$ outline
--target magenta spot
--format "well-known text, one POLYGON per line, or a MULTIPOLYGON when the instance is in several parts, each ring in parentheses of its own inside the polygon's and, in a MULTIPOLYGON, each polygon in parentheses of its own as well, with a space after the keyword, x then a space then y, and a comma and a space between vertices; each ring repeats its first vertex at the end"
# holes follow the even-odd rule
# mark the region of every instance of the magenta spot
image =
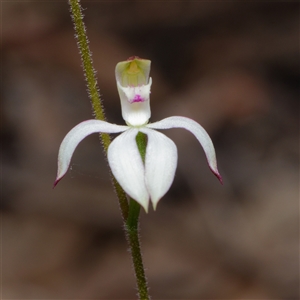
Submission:
POLYGON ((144 100, 138 93, 136 96, 135 94, 134 100, 133 98, 132 103, 141 102, 145 101, 144 100))

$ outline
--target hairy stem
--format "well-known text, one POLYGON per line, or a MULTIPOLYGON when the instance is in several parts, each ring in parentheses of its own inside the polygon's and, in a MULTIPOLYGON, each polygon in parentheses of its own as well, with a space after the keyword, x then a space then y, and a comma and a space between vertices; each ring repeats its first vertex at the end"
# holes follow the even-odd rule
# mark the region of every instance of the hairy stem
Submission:
MULTIPOLYGON (((71 11, 72 18, 74 23, 74 27, 78 44, 78 46, 82 62, 83 69, 86 81, 89 95, 91 102, 95 118, 99 120, 106 121, 105 115, 101 100, 98 86, 93 65, 92 56, 89 48, 85 25, 84 26, 83 18, 82 9, 80 5, 79 0, 69 0, 71 11)), ((128 216, 128 212, 129 208, 126 194, 115 179, 113 177, 113 185, 118 197, 120 207, 124 221, 128 216)), ((104 150, 106 154, 111 141, 109 134, 101 133, 100 135, 104 150)))
MULTIPOLYGON (((127 197, 124 191, 114 177, 112 176, 115 190, 117 194, 125 226, 125 230, 134 266, 138 290, 140 299, 149 299, 147 283, 144 270, 140 246, 139 235, 139 219, 140 205, 132 199, 130 199, 130 204, 128 205, 127 197)), ((100 96, 97 81, 95 75, 95 71, 93 67, 92 56, 89 48, 85 25, 84 26, 82 10, 79 0, 69 0, 75 30, 85 77, 87 84, 89 95, 94 113, 96 119, 106 121, 105 115, 100 96)), ((136 139, 138 148, 140 152, 141 156, 144 162, 146 150, 147 139, 146 135, 139 133, 136 139)), ((111 141, 109 134, 102 133, 100 136, 106 154, 111 141)))
POLYGON ((135 273, 137 286, 139 297, 139 299, 147 300, 149 299, 147 282, 144 269, 141 251, 139 237, 139 223, 138 218, 139 220, 140 205, 134 200, 130 198, 129 215, 126 224, 127 239, 130 246, 130 250, 133 262, 135 273))

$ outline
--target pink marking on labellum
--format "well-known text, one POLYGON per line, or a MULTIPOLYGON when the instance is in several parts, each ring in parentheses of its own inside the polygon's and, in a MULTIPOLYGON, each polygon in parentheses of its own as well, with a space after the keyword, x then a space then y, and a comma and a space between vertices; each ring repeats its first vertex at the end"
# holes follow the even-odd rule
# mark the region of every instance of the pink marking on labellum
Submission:
POLYGON ((138 94, 137 93, 132 101, 132 103, 141 102, 142 102, 145 100, 138 94))

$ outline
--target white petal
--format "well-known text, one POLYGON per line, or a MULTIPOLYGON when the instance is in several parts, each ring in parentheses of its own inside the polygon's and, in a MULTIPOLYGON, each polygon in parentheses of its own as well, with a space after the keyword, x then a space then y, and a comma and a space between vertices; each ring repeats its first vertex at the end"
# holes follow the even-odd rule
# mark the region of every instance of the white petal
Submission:
POLYGON ((154 209, 155 209, 158 202, 165 194, 169 189, 174 179, 176 169, 177 165, 177 150, 176 146, 173 141, 163 134, 154 130, 146 128, 142 128, 139 130, 148 135, 148 141, 146 150, 145 163, 145 177, 146 183, 150 196, 154 209))
POLYGON ((173 116, 151 124, 146 125, 148 128, 159 129, 183 128, 193 133, 202 146, 206 155, 209 166, 211 170, 216 176, 222 184, 222 178, 217 168, 217 163, 215 151, 213 144, 211 139, 203 127, 199 124, 193 120, 185 117, 173 116))
POLYGON ((147 123, 151 115, 150 102, 150 90, 152 82, 151 77, 148 84, 136 87, 122 87, 118 81, 117 86, 121 102, 122 114, 123 119, 129 124, 133 126, 139 126, 143 125, 147 123))
POLYGON ((144 208, 147 213, 149 201, 149 194, 146 187, 145 182, 145 170, 136 142, 136 136, 139 130, 132 128, 118 136, 113 141, 110 145, 108 151, 108 160, 113 174, 121 186, 128 195, 135 200, 144 207, 144 208))
POLYGON ((62 142, 60 146, 58 157, 58 170, 56 179, 54 185, 55 186, 64 175, 67 171, 73 154, 75 150, 78 145, 84 138, 93 133, 101 132, 106 133, 114 133, 123 132, 129 128, 126 126, 121 126, 98 120, 89 120, 80 123, 71 130, 65 137, 62 142))

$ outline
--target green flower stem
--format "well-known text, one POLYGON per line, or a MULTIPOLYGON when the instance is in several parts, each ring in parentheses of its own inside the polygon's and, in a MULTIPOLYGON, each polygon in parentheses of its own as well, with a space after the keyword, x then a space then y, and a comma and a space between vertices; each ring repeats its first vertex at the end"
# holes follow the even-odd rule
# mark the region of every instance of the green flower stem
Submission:
POLYGON ((139 235, 139 219, 140 205, 134 200, 130 198, 129 212, 129 216, 127 220, 126 225, 127 239, 130 246, 130 250, 132 257, 135 273, 136 279, 139 298, 140 299, 146 300, 150 299, 148 293, 147 281, 146 278, 143 264, 140 246, 139 235))
MULTIPOLYGON (((84 26, 83 18, 82 9, 80 5, 79 0, 69 0, 70 5, 71 9, 71 13, 74 24, 78 45, 83 66, 84 73, 87 84, 88 91, 91 101, 92 107, 94 112, 95 118, 99 120, 106 121, 106 119, 99 92, 97 81, 95 75, 96 73, 93 67, 92 56, 89 48, 85 25, 84 26)), ((122 215, 124 221, 127 220, 129 207, 128 206, 127 196, 119 184, 112 175, 113 181, 113 185, 118 197, 120 207, 122 215)), ((111 141, 109 134, 101 133, 100 135, 104 150, 106 155, 111 141)))
MULTIPOLYGON (((134 199, 130 199, 129 209, 129 213, 128 218, 125 225, 126 225, 127 238, 130 246, 130 250, 132 255, 133 263, 134 266, 138 290, 140 299, 149 299, 147 283, 142 258, 139 239, 139 220, 140 206, 134 199)), ((141 132, 139 132, 136 137, 136 142, 143 162, 145 162, 145 158, 147 142, 147 136, 141 132)))
MULTIPOLYGON (((124 191, 113 176, 113 184, 119 200, 119 203, 125 225, 126 236, 130 247, 137 283, 139 298, 145 300, 149 299, 148 291, 140 247, 139 236, 139 219, 140 205, 132 199, 130 199, 130 205, 128 205, 127 197, 124 191)), ((85 77, 92 106, 94 113, 96 119, 106 121, 105 115, 100 96, 97 82, 93 65, 91 53, 89 49, 85 26, 83 20, 82 9, 80 5, 80 0, 69 0, 75 30, 84 71, 85 77)), ((147 142, 147 136, 142 133, 139 133, 136 139, 139 151, 144 162, 147 142)), ((109 134, 102 133, 100 136, 106 154, 111 141, 109 134)))
POLYGON ((130 230, 137 230, 138 228, 139 222, 139 215, 141 206, 137 203, 134 199, 130 198, 129 208, 129 212, 128 217, 126 221, 126 228, 128 228, 130 230))

